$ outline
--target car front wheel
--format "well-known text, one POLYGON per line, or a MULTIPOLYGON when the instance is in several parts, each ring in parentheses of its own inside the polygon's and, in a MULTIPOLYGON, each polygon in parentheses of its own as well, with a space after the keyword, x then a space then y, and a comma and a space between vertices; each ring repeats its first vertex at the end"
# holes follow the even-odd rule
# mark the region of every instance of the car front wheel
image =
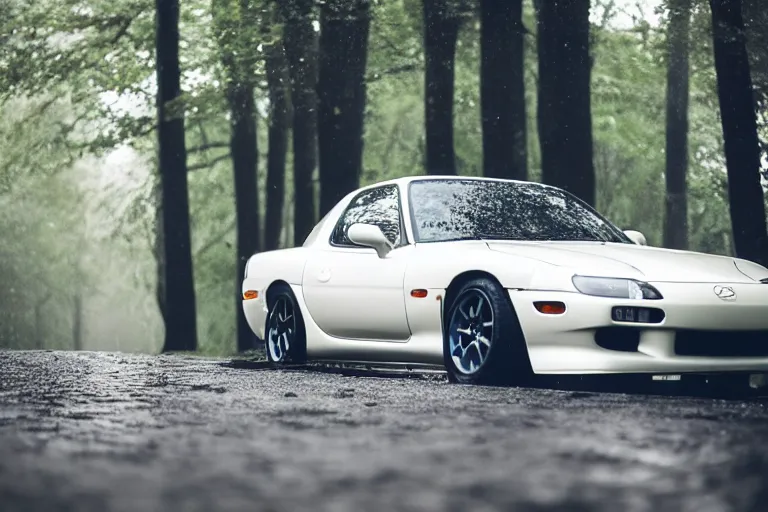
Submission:
POLYGON ((444 334, 444 362, 451 382, 467 384, 500 385, 525 385, 531 380, 532 372, 525 341, 517 317, 504 289, 494 280, 487 278, 478 278, 466 282, 446 307, 444 334))

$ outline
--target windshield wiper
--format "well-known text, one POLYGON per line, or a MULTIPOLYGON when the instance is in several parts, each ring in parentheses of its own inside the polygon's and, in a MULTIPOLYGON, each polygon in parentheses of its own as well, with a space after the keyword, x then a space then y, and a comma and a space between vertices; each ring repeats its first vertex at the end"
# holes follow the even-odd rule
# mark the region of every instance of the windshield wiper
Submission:
POLYGON ((593 239, 565 239, 533 236, 533 235, 525 237, 495 233, 494 234, 478 232, 474 234, 468 234, 442 240, 446 242, 451 241, 477 240, 480 241, 492 241, 496 240, 505 241, 536 242, 592 242, 606 244, 609 240, 593 239))
POLYGON ((768 284, 768 278, 764 278, 760 280, 760 283, 767 284, 768 284))
POLYGON ((469 240, 480 241, 507 240, 522 241, 529 241, 518 237, 507 236, 503 235, 470 234, 464 235, 441 240, 440 241, 444 242, 465 241, 469 240))
POLYGON ((485 241, 502 240, 528 242, 590 242, 601 243, 603 244, 608 242, 607 240, 597 239, 575 238, 552 238, 544 236, 539 236, 531 235, 524 237, 500 234, 493 234, 477 233, 477 238, 485 241))
POLYGON ((522 241, 526 240, 521 238, 512 236, 513 235, 496 234, 476 233, 476 238, 484 241, 491 240, 501 240, 522 241))

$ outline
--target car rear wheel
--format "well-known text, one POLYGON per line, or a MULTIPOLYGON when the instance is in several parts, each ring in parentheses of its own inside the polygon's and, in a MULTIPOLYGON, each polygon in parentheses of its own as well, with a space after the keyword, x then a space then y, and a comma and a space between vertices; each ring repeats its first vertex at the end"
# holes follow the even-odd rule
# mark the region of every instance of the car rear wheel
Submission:
POLYGON ((497 385, 504 384, 523 385, 529 382, 533 375, 523 334, 513 308, 503 288, 496 282, 488 278, 478 278, 465 283, 446 306, 444 333, 444 362, 451 382, 467 384, 497 385))
POLYGON ((266 322, 265 337, 265 349, 268 362, 279 364, 286 363, 304 363, 306 359, 306 336, 303 318, 295 297, 289 286, 282 284, 277 284, 270 292, 268 296, 269 311, 266 322))

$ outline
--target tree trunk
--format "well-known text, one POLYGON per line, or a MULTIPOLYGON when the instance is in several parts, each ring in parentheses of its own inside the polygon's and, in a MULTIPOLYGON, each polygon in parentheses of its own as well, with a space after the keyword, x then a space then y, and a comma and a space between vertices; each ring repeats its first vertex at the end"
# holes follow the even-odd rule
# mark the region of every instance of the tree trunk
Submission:
POLYGON ((79 351, 83 349, 84 343, 84 307, 83 303, 84 299, 85 283, 87 279, 85 271, 87 263, 85 257, 89 251, 87 234, 88 226, 88 219, 86 216, 79 242, 79 254, 74 262, 74 286, 72 316, 72 330, 73 350, 79 351))
POLYGON ((160 192, 160 205, 159 240, 162 245, 162 257, 158 258, 158 272, 163 282, 158 288, 165 327, 165 337, 163 351, 195 351, 197 346, 196 305, 191 250, 186 152, 183 107, 168 104, 181 96, 179 56, 179 0, 156 0, 156 57, 158 129, 160 192))
POLYGON ((452 12, 451 0, 423 0, 425 68, 425 118, 426 140, 426 172, 430 175, 457 175, 453 132, 454 74, 456 46, 460 24, 460 19, 456 12, 452 12))
POLYGON ((37 302, 34 307, 35 321, 35 334, 36 338, 34 347, 39 350, 45 349, 45 342, 44 319, 45 317, 43 308, 50 299, 50 296, 46 296, 37 302))
POLYGON ((73 350, 78 351, 83 350, 83 298, 81 290, 76 290, 73 299, 73 350))
POLYGON ((245 318, 242 303, 242 281, 246 264, 249 258, 259 250, 260 235, 258 180, 257 124, 254 99, 255 63, 250 46, 257 26, 258 14, 250 0, 213 0, 211 5, 213 17, 213 25, 218 42, 220 58, 225 75, 226 95, 231 121, 229 146, 233 165, 233 177, 235 201, 236 260, 234 282, 235 290, 237 351, 242 352, 253 348, 253 334, 245 318))
POLYGON ((522 21, 522 0, 480 0, 481 14, 481 102, 483 141, 483 167, 485 176, 521 180, 527 180, 527 149, 525 88, 524 81, 524 27, 522 21))
POLYGON ((316 83, 317 36, 313 26, 313 0, 286 0, 280 4, 284 25, 284 44, 290 71, 293 114, 294 204, 294 245, 300 246, 314 226, 316 217, 313 177, 317 160, 317 106, 316 83))
POLYGON ((690 0, 670 0, 669 5, 669 23, 667 39, 668 52, 667 61, 666 147, 666 212, 664 230, 664 247, 684 250, 688 248, 687 196, 688 141, 689 65, 690 0))
POLYGON ((154 178, 152 194, 154 199, 155 209, 155 216, 154 220, 155 230, 155 236, 152 247, 156 265, 156 274, 155 297, 160 315, 164 323, 166 316, 166 273, 165 238, 162 226, 164 213, 162 208, 163 198, 161 179, 158 173, 154 178))
POLYGON ((318 105, 318 133, 320 192, 320 202, 319 217, 325 216, 344 196, 358 188, 363 156, 364 113, 366 101, 366 87, 365 76, 370 19, 370 0, 330 0, 321 5, 321 29, 319 50, 318 105))
POLYGON ((289 121, 289 109, 287 85, 288 77, 288 70, 282 41, 278 41, 267 48, 266 59, 266 71, 270 105, 269 116, 267 168, 266 187, 266 203, 264 245, 264 250, 274 250, 280 247, 280 236, 283 224, 283 215, 285 196, 285 174, 289 121))
POLYGON ((257 163, 258 159, 253 85, 246 83, 233 84, 228 96, 233 123, 230 143, 234 172, 234 186, 236 211, 237 259, 237 273, 235 277, 237 324, 237 348, 240 353, 253 347, 253 334, 245 318, 242 306, 242 280, 247 260, 259 250, 259 214, 257 180, 257 163))
POLYGON ((713 43, 727 168, 729 198, 734 244, 737 256, 768 266, 768 239, 763 192, 760 181, 760 168, 759 147, 749 64, 746 48, 740 0, 710 0, 712 13, 713 43))
POLYGON ((544 183, 560 187, 572 193, 592 206, 595 202, 595 176, 593 160, 593 147, 590 92, 591 62, 589 47, 590 26, 589 21, 590 2, 586 0, 555 1, 548 0, 538 2, 538 32, 537 37, 539 72, 539 88, 537 117, 542 163, 542 179, 544 183))

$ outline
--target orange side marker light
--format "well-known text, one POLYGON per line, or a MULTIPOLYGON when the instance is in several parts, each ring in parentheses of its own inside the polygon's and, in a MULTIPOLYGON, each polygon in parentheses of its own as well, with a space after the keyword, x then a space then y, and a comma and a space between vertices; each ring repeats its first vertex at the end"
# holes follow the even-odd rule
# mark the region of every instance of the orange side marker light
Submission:
POLYGON ((410 293, 412 297, 417 298, 423 298, 427 297, 428 293, 429 292, 425 289, 415 289, 410 291, 410 293))
POLYGON ((255 290, 248 290, 244 292, 243 293, 243 299, 246 300, 250 300, 257 299, 259 296, 259 292, 255 290))
POLYGON ((534 303, 535 309, 541 313, 551 315, 559 315, 565 313, 566 309, 566 305, 562 302, 556 301, 538 301, 534 303))

